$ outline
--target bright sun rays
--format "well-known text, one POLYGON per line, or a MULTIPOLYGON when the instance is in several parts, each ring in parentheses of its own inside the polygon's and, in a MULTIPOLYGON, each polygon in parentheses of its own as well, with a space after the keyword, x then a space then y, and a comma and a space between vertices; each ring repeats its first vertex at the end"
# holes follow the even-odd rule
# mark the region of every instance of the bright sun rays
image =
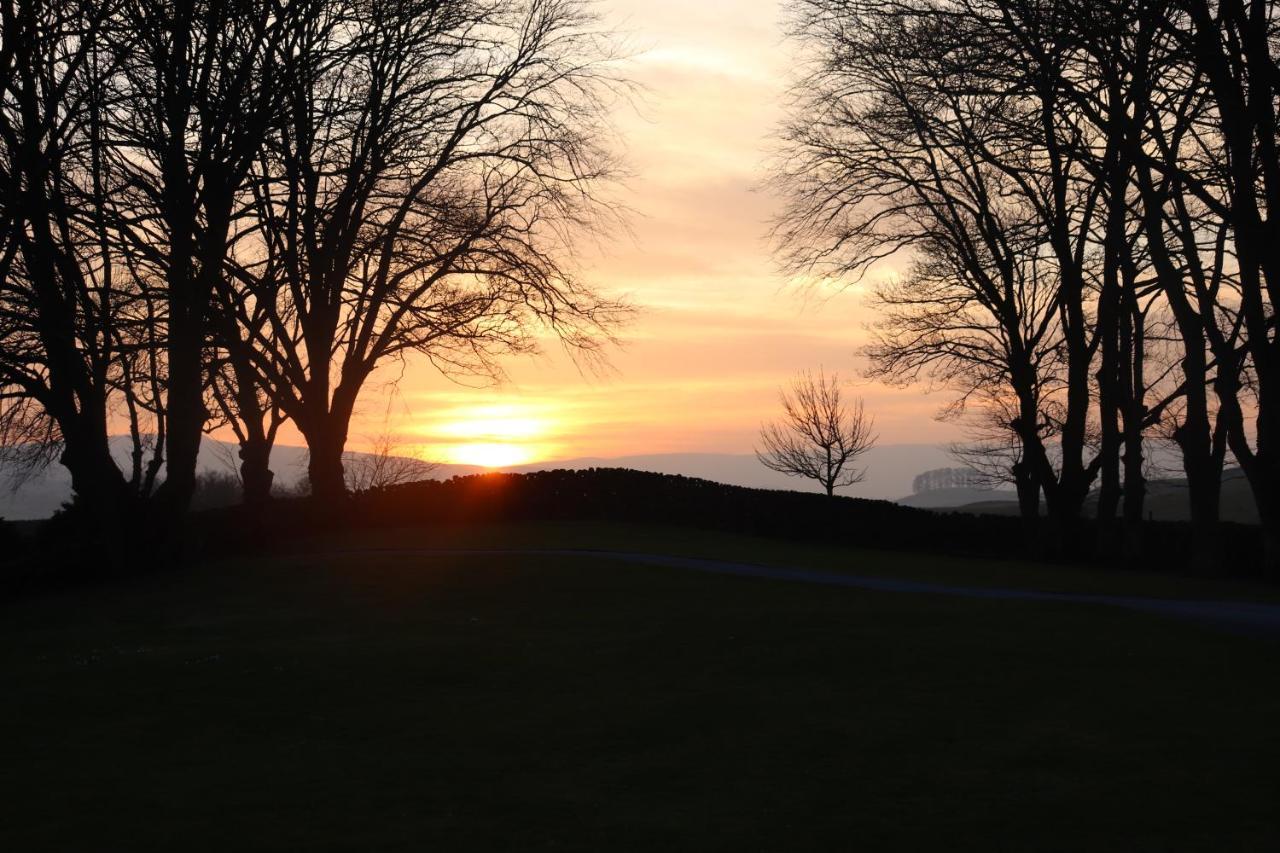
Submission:
POLYGON ((459 407, 443 412, 434 422, 421 427, 430 445, 429 454, 443 462, 492 468, 503 468, 540 461, 548 457, 553 448, 548 440, 556 430, 558 420, 548 412, 526 404, 495 404, 459 407))

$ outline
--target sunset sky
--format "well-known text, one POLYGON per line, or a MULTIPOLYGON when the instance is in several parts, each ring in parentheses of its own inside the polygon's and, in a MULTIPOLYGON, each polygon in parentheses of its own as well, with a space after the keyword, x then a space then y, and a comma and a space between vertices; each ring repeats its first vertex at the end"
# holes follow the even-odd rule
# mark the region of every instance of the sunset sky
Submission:
MULTIPOLYGON (((775 415, 778 386, 802 369, 821 366, 847 375, 876 417, 883 443, 940 442, 955 437, 954 427, 933 420, 943 400, 862 381, 856 352, 872 316, 856 289, 825 300, 808 299, 777 272, 765 238, 777 200, 760 186, 788 72, 791 48, 781 37, 778 0, 607 0, 600 5, 611 25, 626 33, 636 55, 626 73, 648 89, 638 108, 616 117, 632 176, 619 199, 635 211, 631 235, 620 235, 582 262, 585 277, 607 292, 626 295, 641 309, 603 376, 583 375, 553 343, 543 356, 509 361, 510 382, 498 388, 460 388, 421 363, 411 363, 392 396, 388 379, 367 386, 349 446, 359 450, 390 421, 399 451, 441 461, 501 465, 563 458, 691 451, 750 453, 760 422, 775 415)), ((289 433, 282 443, 302 443, 289 433)))

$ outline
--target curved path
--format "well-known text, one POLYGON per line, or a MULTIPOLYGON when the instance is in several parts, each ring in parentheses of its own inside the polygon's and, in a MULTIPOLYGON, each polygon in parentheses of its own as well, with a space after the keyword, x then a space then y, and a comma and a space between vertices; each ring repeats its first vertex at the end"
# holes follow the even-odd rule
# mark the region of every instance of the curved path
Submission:
POLYGON ((1194 622, 1232 633, 1280 639, 1280 604, 1211 600, 1173 599, 1115 595, 1047 592, 1014 588, 969 586, 863 576, 831 571, 624 551, 586 549, 434 548, 370 548, 326 552, 332 554, 426 556, 558 556, 574 558, 589 557, 715 574, 890 592, 926 594, 968 598, 1070 603, 1110 606, 1152 613, 1194 622))

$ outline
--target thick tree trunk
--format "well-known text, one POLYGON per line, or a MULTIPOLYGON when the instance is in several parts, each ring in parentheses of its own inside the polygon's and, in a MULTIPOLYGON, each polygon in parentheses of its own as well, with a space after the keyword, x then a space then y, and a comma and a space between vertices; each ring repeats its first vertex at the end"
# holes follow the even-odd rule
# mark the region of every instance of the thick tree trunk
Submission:
POLYGON ((203 315, 203 309, 193 309, 182 296, 170 295, 170 338, 168 347, 167 419, 165 480, 157 491, 156 498, 161 512, 172 518, 181 517, 188 509, 195 490, 198 459, 207 413, 204 402, 203 323, 194 318, 203 315))
MULTIPOLYGON (((360 389, 368 371, 348 369, 333 393, 332 402, 326 399, 327 395, 316 394, 313 398, 319 405, 304 417, 295 419, 307 440, 309 452, 308 473, 312 496, 322 502, 341 503, 347 496, 343 458, 352 415, 360 389)), ((327 378, 321 375, 316 387, 327 390, 327 378)))
POLYGON ((105 429, 67 432, 64 425, 64 448, 60 461, 70 474, 75 495, 90 516, 115 516, 116 512, 128 502, 129 491, 127 482, 111 455, 105 429))
POLYGON ((1191 568, 1198 572, 1215 572, 1221 568, 1222 557, 1219 522, 1222 459, 1213 453, 1206 423, 1186 422, 1178 428, 1174 437, 1181 450, 1184 472, 1186 476, 1192 537, 1191 568))
POLYGON ((263 439, 250 439, 241 443, 239 454, 241 461, 240 468, 244 503, 248 505, 259 505, 270 500, 274 476, 269 466, 271 449, 271 445, 263 439))
POLYGON ((317 499, 320 505, 341 503, 347 495, 343 458, 353 406, 355 392, 340 386, 330 409, 306 419, 306 426, 303 431, 307 441, 309 451, 308 474, 312 497, 317 499))
POLYGON ((75 498, 73 524, 75 535, 66 545, 76 548, 83 568, 95 572, 137 569, 142 561, 154 558, 154 553, 139 546, 147 531, 136 496, 112 456, 104 423, 94 426, 95 418, 89 418, 89 423, 72 424, 70 431, 63 423, 63 451, 59 460, 70 473, 75 498))
POLYGON ((307 436, 309 450, 308 473, 312 497, 322 504, 341 501, 346 498, 345 472, 342 458, 345 442, 345 429, 341 435, 329 423, 307 436))

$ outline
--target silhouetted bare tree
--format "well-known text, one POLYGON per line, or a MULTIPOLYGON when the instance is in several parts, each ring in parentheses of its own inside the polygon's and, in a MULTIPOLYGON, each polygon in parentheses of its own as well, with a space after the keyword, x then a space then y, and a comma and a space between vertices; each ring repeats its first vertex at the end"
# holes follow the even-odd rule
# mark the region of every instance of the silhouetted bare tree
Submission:
POLYGON ((1192 281, 1200 316, 1224 310, 1239 325, 1240 349, 1220 333, 1208 341, 1219 368, 1215 387, 1230 449, 1250 481, 1265 531, 1268 570, 1280 574, 1280 321, 1276 318, 1280 299, 1280 25, 1280 5, 1270 0, 1170 0, 1156 19, 1163 36, 1181 49, 1186 63, 1181 76, 1205 92, 1209 105, 1201 120, 1184 131, 1189 143, 1174 156, 1153 157, 1151 165, 1161 183, 1170 183, 1193 199, 1221 224, 1221 239, 1230 243, 1233 272, 1224 286, 1221 273, 1192 281))
MULTIPOLYGON (((0 3, 0 393, 11 402, 9 413, 20 413, 25 435, 7 433, 5 440, 49 442, 69 471, 77 498, 106 527, 127 513, 134 497, 149 490, 154 479, 144 474, 143 457, 149 451, 139 421, 162 370, 147 348, 156 341, 154 324, 147 324, 151 304, 121 259, 109 220, 110 199, 120 188, 106 161, 109 139, 105 126, 114 103, 110 85, 121 65, 130 34, 119 24, 120 3, 20 1, 0 3), (108 424, 116 406, 127 410, 134 445, 132 478, 127 478, 111 455, 108 424)), ((158 453, 144 471, 151 474, 160 463, 158 453)), ((163 424, 163 413, 152 409, 157 423, 163 424)))
POLYGON ((871 352, 875 373, 895 381, 937 380, 988 411, 1009 413, 1007 425, 1019 438, 1020 491, 1042 490, 1061 543, 1075 543, 1074 526, 1092 484, 1099 485, 1098 514, 1105 523, 1122 508, 1131 551, 1142 514, 1144 431, 1169 428, 1183 453, 1198 547, 1206 556, 1217 553, 1218 488, 1229 437, 1243 465, 1250 454, 1242 398, 1256 384, 1259 416, 1267 423, 1256 364, 1274 350, 1274 315, 1262 293, 1267 170, 1274 167, 1275 3, 1061 0, 792 0, 793 28, 806 64, 794 94, 779 179, 791 201, 775 233, 792 272, 855 280, 881 260, 904 250, 913 263, 907 275, 877 288, 886 319, 871 352), (1180 352, 1167 354, 1162 327, 1166 317, 1180 352))
POLYGON ((283 57, 294 55, 296 23, 317 7, 307 2, 279 4, 266 0, 166 3, 135 0, 101 3, 24 2, 4 4, 1 55, 6 89, 1 116, 6 254, 1 297, 8 323, 0 345, 9 372, 0 382, 36 401, 53 421, 77 496, 100 516, 126 511, 131 499, 157 494, 172 513, 184 511, 193 488, 200 437, 206 424, 214 284, 224 274, 237 194, 283 102, 276 75, 283 57), (126 427, 133 443, 126 476, 111 453, 110 431, 126 427))
POLYGON ((388 429, 373 439, 369 451, 357 454, 346 454, 344 458, 344 470, 347 486, 353 493, 382 489, 398 485, 425 480, 439 467, 438 463, 407 455, 388 429))
POLYGON ((755 452, 759 461, 769 469, 792 476, 798 476, 819 481, 828 496, 833 496, 836 489, 862 482, 866 470, 856 468, 859 457, 875 445, 874 419, 866 414, 861 398, 849 405, 843 398, 838 373, 827 377, 821 369, 817 374, 805 373, 780 395, 784 413, 781 421, 764 425, 760 432, 761 448, 755 452))
MULTIPOLYGON (((1043 490, 1064 544, 1074 542, 1072 531, 1100 462, 1086 457, 1092 349, 1083 298, 1094 274, 1087 239, 1097 215, 1097 186, 1059 142, 1071 130, 1059 124, 1050 92, 1025 70, 1049 59, 1022 57, 1006 22, 955 13, 942 3, 796 2, 794 30, 809 58, 808 73, 797 83, 778 181, 790 200, 774 234, 791 272, 857 281, 878 261, 907 249, 915 261, 905 277, 884 282, 875 289, 885 317, 870 351, 873 375, 908 384, 926 377, 959 392, 959 408, 972 398, 999 399, 1022 446, 1022 490, 1043 490)), ((1030 513, 1036 502, 1028 496, 1021 504, 1030 513)))
POLYGON ((221 325, 216 320, 215 295, 226 270, 240 199, 270 131, 281 123, 291 59, 302 49, 302 37, 326 9, 320 0, 279 3, 268 0, 126 0, 117 13, 128 42, 117 51, 122 58, 109 130, 114 167, 121 173, 124 192, 118 202, 118 221, 133 263, 159 292, 164 308, 164 389, 166 476, 157 496, 175 512, 184 511, 195 485, 197 456, 208 417, 206 390, 212 377, 208 352, 221 325))
POLYGON ((1141 431, 1161 419, 1181 451, 1199 564, 1209 565, 1218 559, 1219 490, 1226 449, 1225 407, 1215 406, 1211 393, 1235 400, 1243 367, 1235 354, 1239 332, 1229 294, 1236 286, 1225 239, 1227 226, 1177 175, 1194 171, 1202 181, 1220 169, 1204 158, 1213 105, 1203 78, 1188 61, 1187 49, 1168 31, 1169 20, 1180 17, 1175 4, 1159 0, 1139 2, 1071 2, 1057 27, 1078 46, 1075 60, 1058 75, 1063 93, 1104 141, 1097 157, 1082 148, 1081 159, 1105 182, 1106 228, 1097 238, 1104 250, 1104 268, 1096 316, 1100 346, 1098 380, 1103 456, 1099 517, 1109 519, 1120 496, 1115 447, 1124 441, 1124 515, 1130 549, 1141 508, 1141 431), (1132 343, 1144 340, 1150 295, 1158 296, 1181 351, 1168 362, 1179 381, 1168 395, 1144 401, 1143 350, 1132 343))
POLYGON ((607 64, 615 56, 609 40, 595 31, 588 4, 574 0, 375 0, 353 6, 333 0, 293 58, 287 124, 274 133, 257 164, 252 226, 266 261, 258 266, 237 263, 227 285, 237 291, 224 301, 237 315, 251 363, 271 401, 295 423, 308 442, 312 493, 330 499, 345 492, 342 457, 359 392, 378 365, 416 352, 444 371, 496 373, 498 354, 534 350, 538 330, 549 330, 577 352, 596 353, 622 309, 575 279, 568 265, 578 233, 596 227, 609 212, 593 194, 616 170, 604 143, 608 97, 618 89, 607 64))
POLYGON ((220 418, 210 423, 224 424, 230 427, 239 445, 238 479, 245 504, 260 504, 270 499, 275 476, 270 466, 270 458, 279 430, 287 420, 285 415, 263 390, 247 356, 245 342, 232 314, 219 314, 218 318, 224 329, 217 339, 220 344, 221 359, 213 365, 209 392, 220 418))

